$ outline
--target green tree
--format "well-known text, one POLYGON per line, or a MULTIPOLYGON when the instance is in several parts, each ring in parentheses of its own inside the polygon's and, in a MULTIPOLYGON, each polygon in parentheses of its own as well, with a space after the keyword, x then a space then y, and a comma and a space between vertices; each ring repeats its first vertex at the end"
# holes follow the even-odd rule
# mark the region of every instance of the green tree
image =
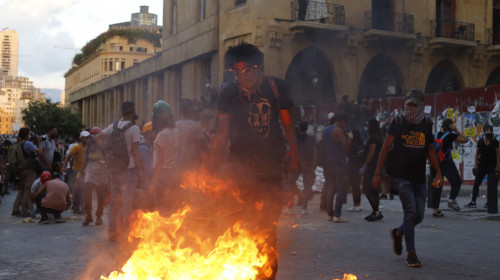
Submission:
POLYGON ((60 136, 66 137, 74 135, 81 131, 84 126, 81 121, 79 115, 72 113, 70 108, 62 108, 58 107, 58 103, 52 103, 50 99, 37 99, 39 100, 34 100, 29 103, 27 108, 22 110, 23 117, 22 118, 26 126, 30 128, 35 133, 41 135, 45 134, 48 128, 52 126, 57 127, 60 136))

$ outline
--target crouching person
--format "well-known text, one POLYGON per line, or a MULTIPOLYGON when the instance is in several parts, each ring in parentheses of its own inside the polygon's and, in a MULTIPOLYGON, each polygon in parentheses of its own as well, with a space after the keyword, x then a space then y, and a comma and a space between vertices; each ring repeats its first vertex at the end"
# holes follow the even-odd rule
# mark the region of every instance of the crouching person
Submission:
POLYGON ((38 197, 44 195, 40 201, 40 208, 39 206, 41 217, 40 224, 49 224, 48 213, 52 213, 54 217, 56 223, 63 223, 66 221, 61 217, 61 213, 69 208, 71 204, 69 188, 67 184, 59 179, 59 173, 54 173, 51 180, 46 181, 43 185, 32 197, 35 202, 38 197))

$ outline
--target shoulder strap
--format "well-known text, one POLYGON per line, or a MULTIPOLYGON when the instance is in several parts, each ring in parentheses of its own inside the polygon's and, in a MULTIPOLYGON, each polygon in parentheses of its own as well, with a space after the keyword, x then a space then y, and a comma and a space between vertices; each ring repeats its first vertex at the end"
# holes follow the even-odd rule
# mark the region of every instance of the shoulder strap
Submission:
POLYGON ((276 100, 277 108, 279 111, 279 92, 276 84, 273 77, 269 76, 266 76, 266 77, 273 92, 274 96, 276 100))
POLYGON ((445 132, 440 138, 442 141, 449 133, 449 132, 445 132))

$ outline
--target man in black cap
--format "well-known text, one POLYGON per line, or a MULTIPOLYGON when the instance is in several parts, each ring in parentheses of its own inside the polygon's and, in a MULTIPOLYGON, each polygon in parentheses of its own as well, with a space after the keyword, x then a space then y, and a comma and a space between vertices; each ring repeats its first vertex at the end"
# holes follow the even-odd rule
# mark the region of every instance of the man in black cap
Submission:
POLYGON ((406 264, 410 267, 420 267, 421 265, 415 251, 415 226, 424 219, 425 203, 427 197, 426 180, 426 164, 427 158, 436 172, 433 187, 442 187, 442 175, 433 145, 432 122, 424 116, 424 99, 422 91, 418 89, 410 89, 406 94, 403 115, 395 118, 389 126, 378 160, 372 183, 376 189, 381 183, 381 170, 388 158, 389 150, 391 151, 386 169, 393 178, 393 186, 398 193, 403 207, 404 213, 403 223, 398 227, 390 230, 390 234, 393 241, 393 249, 397 256, 402 254, 402 238, 404 237, 408 254, 406 264))

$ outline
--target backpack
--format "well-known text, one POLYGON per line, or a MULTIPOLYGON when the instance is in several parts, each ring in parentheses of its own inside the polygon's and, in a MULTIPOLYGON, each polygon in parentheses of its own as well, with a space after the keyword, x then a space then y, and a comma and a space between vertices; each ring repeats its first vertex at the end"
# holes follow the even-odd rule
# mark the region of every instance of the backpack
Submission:
POLYGON ((135 124, 132 122, 129 123, 122 128, 118 128, 118 122, 113 122, 113 129, 107 141, 105 146, 104 157, 109 171, 114 174, 124 172, 128 167, 130 158, 130 154, 128 152, 128 148, 125 137, 125 131, 129 128, 135 124))
POLYGON ((26 141, 27 140, 23 140, 23 141, 14 144, 9 148, 8 155, 8 160, 9 164, 13 167, 14 171, 18 172, 22 170, 26 169, 30 167, 31 159, 30 155, 28 155, 25 153, 23 148, 26 141))
POLYGON ((449 133, 450 132, 445 132, 439 139, 438 136, 438 132, 436 132, 434 137, 434 141, 433 145, 436 152, 437 158, 439 163, 442 163, 444 159, 448 158, 451 148, 446 151, 443 150, 443 140, 449 133))

